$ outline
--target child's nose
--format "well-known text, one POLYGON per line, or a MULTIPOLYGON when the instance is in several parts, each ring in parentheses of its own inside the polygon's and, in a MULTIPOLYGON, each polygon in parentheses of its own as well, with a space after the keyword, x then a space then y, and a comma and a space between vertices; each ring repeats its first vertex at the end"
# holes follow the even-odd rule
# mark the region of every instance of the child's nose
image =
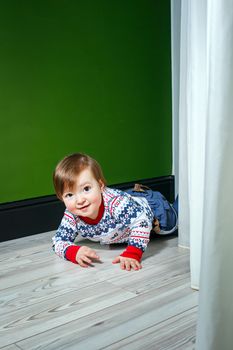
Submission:
POLYGON ((76 195, 76 202, 77 204, 81 204, 85 202, 85 199, 82 195, 78 194, 80 195, 76 195))

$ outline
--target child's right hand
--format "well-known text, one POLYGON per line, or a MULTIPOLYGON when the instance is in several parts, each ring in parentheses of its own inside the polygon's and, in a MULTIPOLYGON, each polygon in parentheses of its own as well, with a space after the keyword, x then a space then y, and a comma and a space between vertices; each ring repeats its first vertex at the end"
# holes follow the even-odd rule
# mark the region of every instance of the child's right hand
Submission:
POLYGON ((92 265, 92 260, 100 260, 100 257, 96 254, 95 250, 92 249, 86 246, 81 246, 78 251, 76 255, 76 260, 78 264, 82 267, 86 267, 90 266, 91 263, 92 265))

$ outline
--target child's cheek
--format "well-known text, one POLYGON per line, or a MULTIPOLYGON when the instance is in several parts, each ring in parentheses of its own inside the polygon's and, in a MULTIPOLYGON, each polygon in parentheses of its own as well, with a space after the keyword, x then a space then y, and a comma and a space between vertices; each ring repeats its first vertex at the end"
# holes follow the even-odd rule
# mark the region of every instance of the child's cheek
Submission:
POLYGON ((70 212, 74 207, 75 209, 75 204, 73 202, 69 201, 64 201, 65 206, 70 212))
POLYGON ((102 203, 101 202, 101 198, 100 197, 96 195, 97 196, 93 197, 93 203, 98 204, 102 203))
POLYGON ((97 195, 96 193, 96 195, 92 197, 92 203, 97 204, 95 205, 100 205, 102 200, 102 199, 101 195, 97 195))

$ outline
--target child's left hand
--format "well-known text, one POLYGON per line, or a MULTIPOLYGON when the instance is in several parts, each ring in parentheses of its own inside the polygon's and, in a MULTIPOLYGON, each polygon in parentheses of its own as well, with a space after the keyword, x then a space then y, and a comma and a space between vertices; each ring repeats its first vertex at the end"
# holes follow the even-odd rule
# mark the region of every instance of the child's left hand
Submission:
POLYGON ((118 263, 120 263, 120 268, 124 270, 130 271, 131 269, 136 270, 138 270, 142 268, 142 265, 136 259, 130 258, 119 256, 117 256, 112 262, 113 264, 118 263))

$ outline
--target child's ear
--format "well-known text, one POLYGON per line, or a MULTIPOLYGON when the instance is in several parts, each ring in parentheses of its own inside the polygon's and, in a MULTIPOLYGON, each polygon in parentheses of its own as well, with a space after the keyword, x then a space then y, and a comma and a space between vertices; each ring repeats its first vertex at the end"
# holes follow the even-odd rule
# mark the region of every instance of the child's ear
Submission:
POLYGON ((100 178, 99 183, 101 191, 104 189, 105 185, 101 179, 100 178))

